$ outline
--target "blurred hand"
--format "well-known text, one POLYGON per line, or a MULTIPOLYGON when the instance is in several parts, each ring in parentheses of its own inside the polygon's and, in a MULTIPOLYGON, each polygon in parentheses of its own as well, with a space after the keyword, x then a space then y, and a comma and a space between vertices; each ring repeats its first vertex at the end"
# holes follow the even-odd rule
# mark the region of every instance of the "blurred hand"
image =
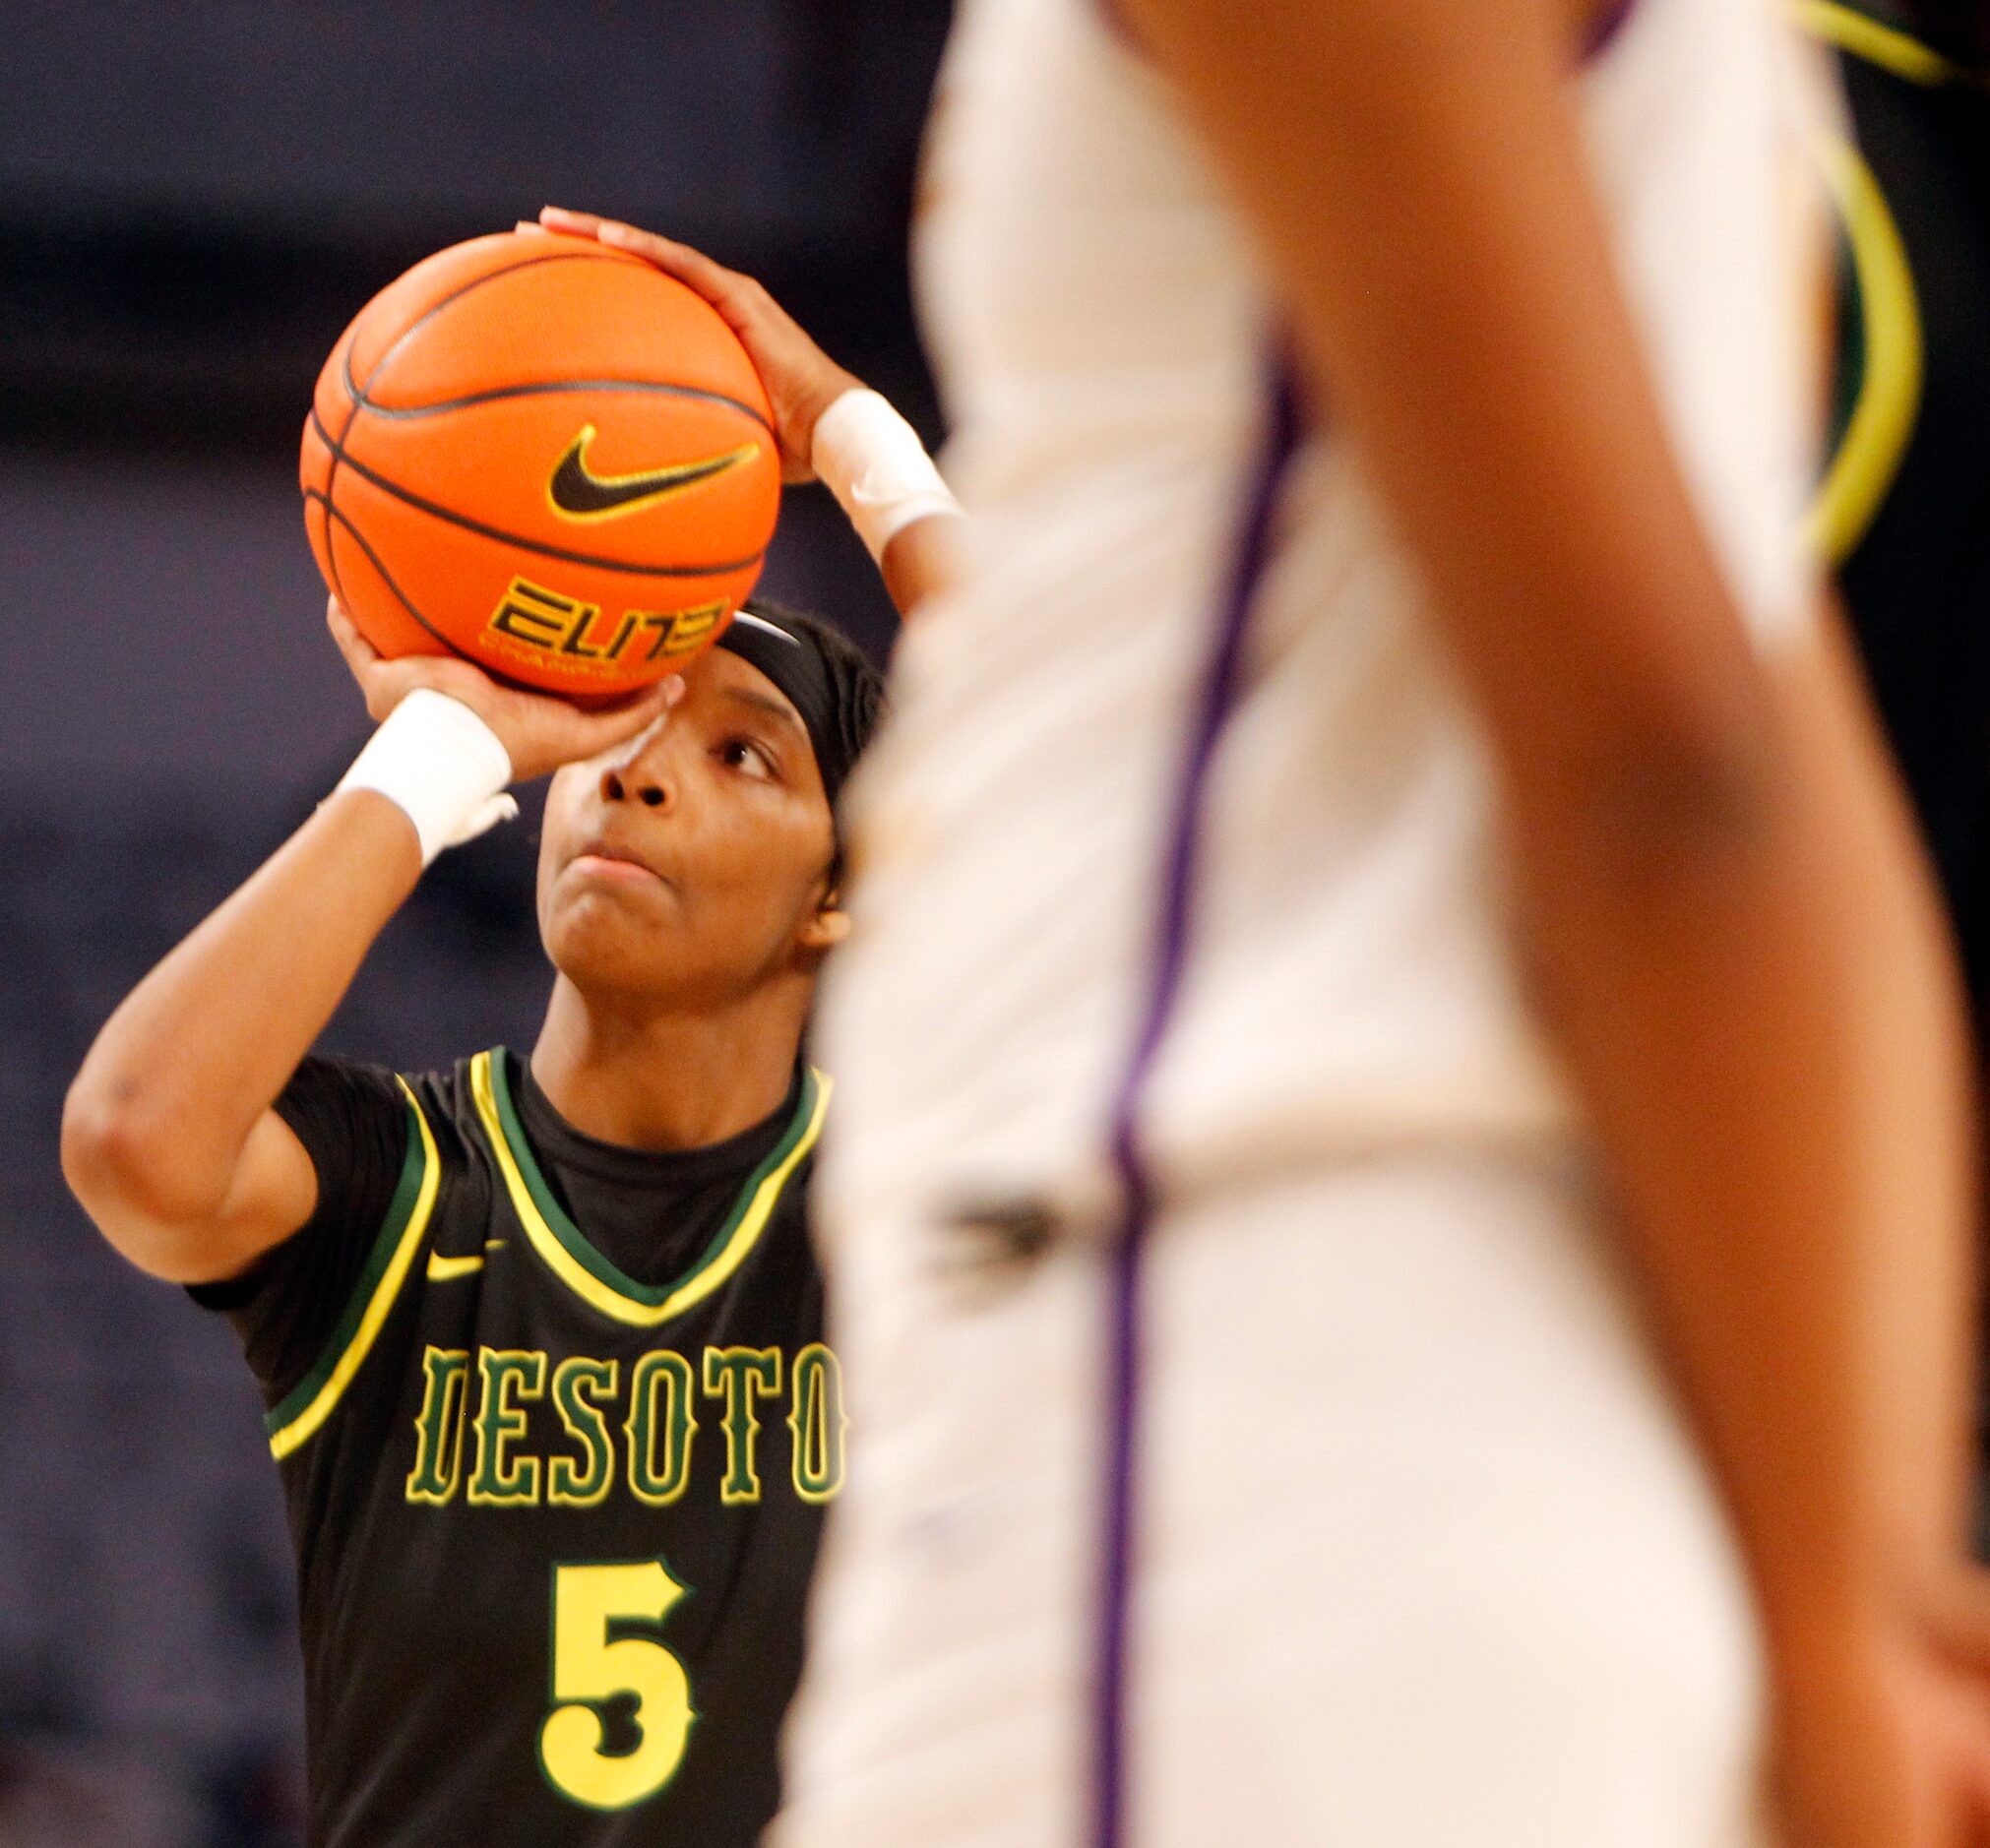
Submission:
POLYGON ((328 599, 327 625, 364 696, 368 711, 376 721, 384 720, 407 694, 423 686, 452 697, 478 714, 506 746, 516 780, 529 780, 570 763, 588 760, 629 740, 662 718, 683 696, 685 683, 676 674, 609 706, 584 709, 555 695, 529 692, 502 685, 462 657, 418 655, 387 660, 361 634, 336 597, 328 599))
POLYGON ((540 214, 539 224, 549 231, 590 237, 642 258, 692 288, 716 310, 744 345, 766 389, 772 405, 784 481, 799 482, 814 479, 811 456, 814 427, 821 413, 847 390, 861 389, 862 381, 833 362, 755 278, 726 269, 691 247, 595 215, 547 206, 540 214))
POLYGON ((1777 1788, 1788 1848, 1990 1848, 1990 1597, 1978 1585, 1942 1600, 1924 1625, 1844 1625, 1777 1652, 1777 1788))

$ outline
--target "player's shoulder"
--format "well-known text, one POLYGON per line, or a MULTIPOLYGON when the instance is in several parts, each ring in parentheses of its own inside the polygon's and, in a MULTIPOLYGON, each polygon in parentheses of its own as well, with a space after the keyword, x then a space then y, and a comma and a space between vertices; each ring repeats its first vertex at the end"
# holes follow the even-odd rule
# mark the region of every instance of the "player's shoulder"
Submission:
POLYGON ((747 1219, 757 1212, 764 1214, 767 1232, 756 1253, 756 1267, 776 1276, 820 1278, 812 1234, 814 1176, 823 1134, 832 1114, 834 1083, 824 1071, 807 1064, 799 1072, 795 1097, 777 1140, 763 1155, 744 1180, 735 1213, 747 1219))
MULTIPOLYGON (((501 1135, 491 1098, 492 1067, 502 1070, 506 1054, 499 1048, 461 1057, 448 1066, 425 1070, 403 1070, 348 1061, 335 1062, 335 1075, 384 1125, 392 1115, 391 1196, 380 1212, 370 1270, 388 1270, 395 1252, 426 1246, 433 1251, 481 1250, 494 1201, 502 1194, 497 1145, 501 1135)), ((379 1186, 385 1198, 390 1170, 382 1168, 379 1186)))
POLYGON ((762 1157, 757 1171, 762 1177, 792 1176, 797 1185, 791 1190, 798 1198, 814 1167, 821 1140, 831 1113, 836 1084, 828 1073, 811 1063, 803 1062, 797 1072, 793 1097, 775 1146, 762 1157))
POLYGON ((300 1063, 278 1106, 295 1129, 306 1116, 342 1118, 355 1131, 364 1128, 379 1144, 391 1143, 399 1155, 405 1185, 417 1188, 432 1170, 436 1185, 451 1186, 489 1170, 491 1140, 499 1131, 500 1115, 493 1093, 504 1094, 505 1050, 497 1048, 465 1056, 442 1068, 408 1070, 350 1058, 315 1054, 300 1063))
POLYGON ((506 1120, 514 1116, 509 1074, 517 1069, 512 1056, 502 1045, 464 1055, 446 1067, 392 1075, 418 1138, 427 1137, 446 1175, 486 1174, 492 1167, 494 1146, 503 1137, 506 1120))

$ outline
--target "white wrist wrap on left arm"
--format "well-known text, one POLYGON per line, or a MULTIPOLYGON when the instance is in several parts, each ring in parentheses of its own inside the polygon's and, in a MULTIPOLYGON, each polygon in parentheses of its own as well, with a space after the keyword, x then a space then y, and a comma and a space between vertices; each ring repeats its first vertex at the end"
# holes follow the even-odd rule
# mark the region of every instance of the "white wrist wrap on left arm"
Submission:
POLYGON ((514 773, 506 747, 486 722, 462 702, 431 689, 419 688, 405 696, 379 727, 335 790, 370 789, 389 798, 406 814, 416 830, 424 868, 446 847, 464 843, 518 813, 517 801, 504 792, 514 773))
POLYGON ((817 474, 829 488, 877 562, 892 538, 911 524, 932 514, 962 512, 958 501, 946 485, 913 427, 878 393, 865 389, 851 389, 836 400, 818 419, 811 440, 811 462, 817 474))

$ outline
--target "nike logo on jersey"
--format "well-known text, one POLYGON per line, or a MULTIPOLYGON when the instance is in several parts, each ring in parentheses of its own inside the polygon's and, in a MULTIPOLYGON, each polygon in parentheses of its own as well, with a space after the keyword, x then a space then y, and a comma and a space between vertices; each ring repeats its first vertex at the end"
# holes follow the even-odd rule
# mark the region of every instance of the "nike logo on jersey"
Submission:
MULTIPOLYGON (((485 1261, 483 1256, 477 1255, 451 1257, 431 1252, 427 1262, 425 1274, 429 1281, 447 1281, 474 1273, 482 1268, 485 1261)), ((483 1252, 487 1253, 504 1248, 505 1240, 492 1238, 485 1241, 483 1252)))
POLYGON ((547 499, 554 512, 567 521, 591 522, 620 517, 718 475, 752 459, 761 449, 757 440, 712 458, 620 475, 598 475, 588 464, 587 454, 598 432, 593 424, 584 425, 557 462, 547 483, 547 499))

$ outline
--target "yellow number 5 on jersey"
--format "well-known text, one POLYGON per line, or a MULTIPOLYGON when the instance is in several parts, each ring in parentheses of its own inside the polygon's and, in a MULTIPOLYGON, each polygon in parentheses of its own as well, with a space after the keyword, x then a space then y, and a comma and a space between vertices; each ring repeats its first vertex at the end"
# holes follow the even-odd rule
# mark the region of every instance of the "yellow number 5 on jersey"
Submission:
POLYGON ((554 1568, 552 1692, 556 1704, 540 1728, 539 1755, 544 1774, 555 1789, 577 1804, 600 1811, 621 1811, 653 1796, 667 1784, 682 1762, 694 1714, 688 1678, 679 1660, 658 1642, 640 1636, 610 1637, 611 1624, 658 1625, 685 1591, 657 1560, 627 1564, 558 1566, 554 1568), (602 1751, 605 1735, 598 1705, 627 1694, 635 1696, 634 1724, 639 1737, 635 1750, 615 1755, 602 1751))

